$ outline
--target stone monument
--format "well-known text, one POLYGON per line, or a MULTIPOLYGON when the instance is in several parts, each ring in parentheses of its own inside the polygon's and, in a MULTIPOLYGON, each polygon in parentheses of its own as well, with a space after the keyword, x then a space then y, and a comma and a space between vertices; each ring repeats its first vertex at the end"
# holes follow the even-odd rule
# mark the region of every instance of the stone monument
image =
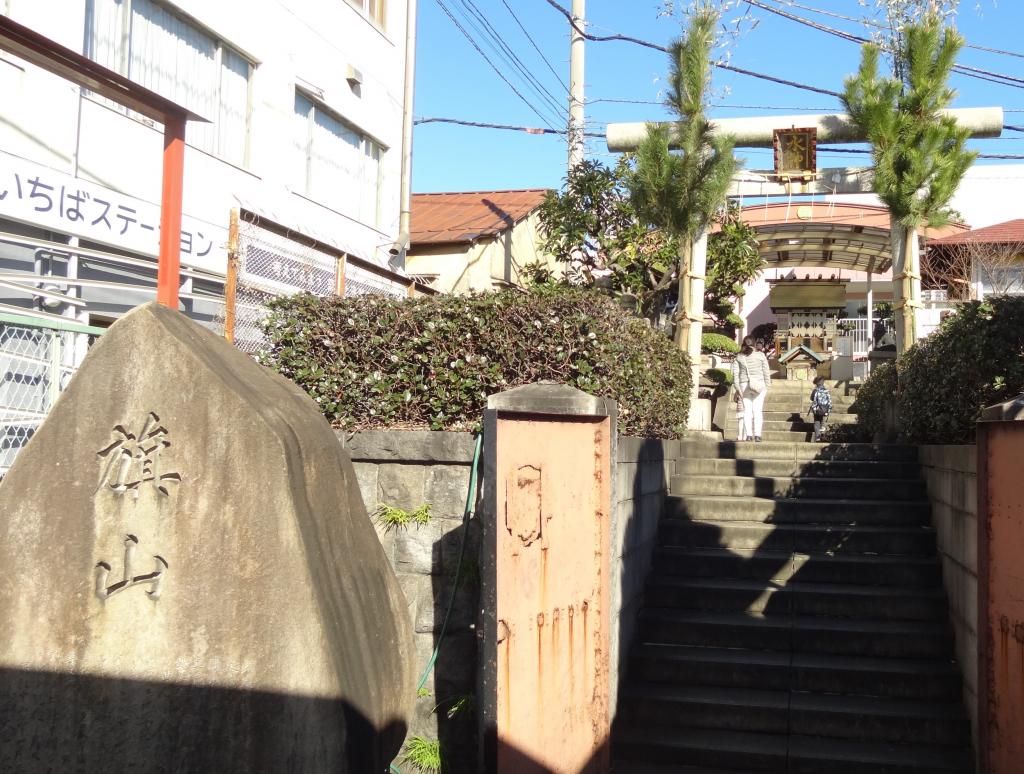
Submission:
POLYGON ((414 698, 411 628, 406 603, 365 511, 350 459, 309 396, 176 311, 148 303, 116 323, 95 345, 71 383, 0 486, 0 770, 15 772, 323 772, 361 774, 384 772, 401 745, 414 698))

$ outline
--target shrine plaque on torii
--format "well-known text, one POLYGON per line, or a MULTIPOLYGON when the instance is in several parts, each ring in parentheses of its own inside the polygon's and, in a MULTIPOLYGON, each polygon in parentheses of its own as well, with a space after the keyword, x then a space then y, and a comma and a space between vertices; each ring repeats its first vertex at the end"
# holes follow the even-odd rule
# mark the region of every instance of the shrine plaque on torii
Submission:
POLYGON ((817 130, 813 127, 800 128, 773 129, 774 173, 781 177, 814 177, 817 173, 816 147, 817 139, 817 130))

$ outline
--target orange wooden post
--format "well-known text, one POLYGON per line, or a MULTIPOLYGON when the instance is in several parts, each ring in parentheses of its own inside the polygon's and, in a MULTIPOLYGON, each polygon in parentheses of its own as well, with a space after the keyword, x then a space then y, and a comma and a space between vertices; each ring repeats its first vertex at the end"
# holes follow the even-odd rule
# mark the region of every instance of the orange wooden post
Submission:
POLYGON ((224 333, 226 340, 230 343, 234 342, 236 310, 237 285, 239 253, 239 212, 236 208, 230 212, 228 243, 228 259, 225 282, 225 314, 224 333))
POLYGON ((336 292, 338 296, 345 297, 346 293, 346 279, 345 274, 347 261, 346 260, 346 254, 340 254, 337 259, 337 273, 336 292))
POLYGON ((165 120, 160 234, 160 247, 158 263, 157 292, 157 302, 177 311, 180 282, 180 255, 186 119, 180 116, 167 116, 165 120))

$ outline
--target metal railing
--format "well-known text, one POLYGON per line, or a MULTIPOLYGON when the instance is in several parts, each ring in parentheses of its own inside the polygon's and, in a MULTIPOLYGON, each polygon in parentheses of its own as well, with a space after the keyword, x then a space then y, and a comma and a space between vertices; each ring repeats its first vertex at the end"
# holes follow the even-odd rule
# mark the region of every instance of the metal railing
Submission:
POLYGON ((103 329, 39 317, 0 313, 0 479, 6 474, 20 449, 25 446, 46 417, 50 409, 70 381, 92 343, 103 333, 103 329))
MULTIPOLYGON (((873 345, 873 332, 868 329, 868 318, 840 318, 837 322, 837 335, 851 337, 853 341, 852 356, 857 357, 866 357, 873 345)), ((894 329, 891 319, 875 320, 871 323, 874 328, 880 321, 886 331, 892 333, 894 329)))

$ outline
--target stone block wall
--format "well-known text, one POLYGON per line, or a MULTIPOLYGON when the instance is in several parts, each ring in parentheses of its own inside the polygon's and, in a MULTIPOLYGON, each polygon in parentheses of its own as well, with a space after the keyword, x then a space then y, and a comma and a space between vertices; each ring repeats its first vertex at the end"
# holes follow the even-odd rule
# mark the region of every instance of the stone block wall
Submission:
POLYGON ((955 633, 957 658, 963 674, 965 703, 971 718, 973 737, 977 743, 977 677, 978 669, 977 602, 978 598, 977 501, 977 451, 975 445, 937 445, 920 447, 920 459, 932 506, 932 514, 943 571, 943 581, 949 600, 951 619, 955 633))
POLYGON ((610 650, 611 682, 611 708, 617 707, 617 692, 620 676, 625 674, 629 652, 657 537, 657 531, 675 462, 681 452, 679 441, 620 436, 617 441, 612 497, 614 505, 611 529, 612 575, 610 619, 612 623, 610 650))
MULTIPOLYGON (((407 599, 415 632, 417 677, 423 673, 437 644, 453 584, 458 586, 447 632, 440 645, 437 666, 425 684, 409 734, 441 740, 451 774, 476 771, 475 728, 472 708, 447 717, 455 701, 473 694, 476 684, 477 657, 476 622, 479 582, 480 524, 472 520, 465 531, 462 520, 475 442, 472 434, 419 431, 371 431, 350 435, 339 433, 339 439, 351 454, 363 499, 370 514, 381 504, 410 511, 429 503, 432 517, 428 524, 388 529, 378 523, 375 527, 407 599), (456 575, 463 533, 468 541, 461 571, 456 575)), ((622 436, 617 439, 612 474, 611 569, 611 703, 614 712, 620 673, 624 672, 655 544, 664 500, 680 447, 680 442, 622 436)))
POLYGON ((456 592, 447 632, 440 643, 437 663, 417 699, 416 713, 408 734, 441 740, 451 774, 473 771, 471 764, 475 759, 475 723, 472 707, 463 701, 475 691, 477 642, 475 630, 479 581, 479 525, 471 521, 464 529, 463 514, 468 490, 475 440, 472 434, 419 431, 368 431, 351 436, 338 434, 351 455, 365 505, 371 516, 379 504, 410 511, 429 503, 432 517, 428 523, 389 529, 375 522, 379 537, 403 589, 414 626, 417 681, 424 672, 439 638, 454 584, 456 592), (467 546, 460 571, 459 556, 464 536, 467 546))

